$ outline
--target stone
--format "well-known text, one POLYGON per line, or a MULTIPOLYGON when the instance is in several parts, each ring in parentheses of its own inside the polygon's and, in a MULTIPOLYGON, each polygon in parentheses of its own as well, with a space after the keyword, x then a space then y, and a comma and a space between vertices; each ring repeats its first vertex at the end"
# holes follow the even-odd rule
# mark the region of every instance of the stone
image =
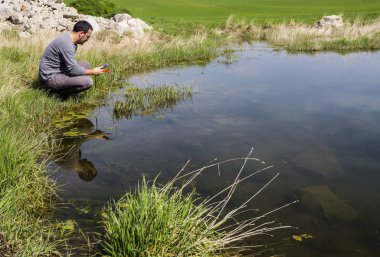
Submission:
POLYGON ((341 16, 337 15, 331 15, 329 16, 323 16, 321 20, 319 22, 318 20, 317 26, 320 27, 331 27, 338 28, 343 27, 343 20, 341 16))
POLYGON ((116 24, 115 29, 118 33, 120 35, 122 35, 126 33, 127 32, 131 32, 131 28, 127 21, 121 21, 116 24))
POLYGON ((90 23, 93 28, 93 33, 97 33, 100 29, 100 27, 98 23, 95 18, 96 17, 90 16, 88 16, 85 20, 90 23))
POLYGON ((0 21, 4 21, 8 19, 13 15, 14 11, 8 6, 6 6, 2 4, 1 6, 0 4, 0 21))
POLYGON ((354 220, 359 214, 350 206, 342 200, 335 194, 326 186, 315 186, 302 189, 298 194, 299 195, 301 204, 308 209, 314 214, 321 215, 330 221, 337 222, 345 222, 354 220))
POLYGON ((137 38, 141 38, 144 34, 146 30, 150 30, 153 28, 140 19, 134 19, 128 14, 116 14, 113 18, 109 19, 78 14, 78 11, 72 7, 66 7, 62 0, 0 0, 0 22, 2 21, 15 28, 24 36, 25 36, 35 33, 40 30, 48 30, 59 31, 70 30, 77 20, 88 20, 93 27, 95 33, 104 29, 114 31, 116 31, 121 37, 127 34, 130 36, 137 38))
POLYGON ((114 21, 118 23, 123 21, 127 21, 132 18, 129 14, 125 14, 126 13, 122 14, 117 14, 113 17, 114 21))
POLYGON ((142 38, 144 36, 144 32, 142 28, 134 27, 136 28, 132 27, 131 30, 131 31, 134 37, 135 36, 137 38, 142 38))
POLYGON ((30 6, 29 5, 25 5, 25 4, 21 6, 21 10, 22 12, 26 12, 30 11, 30 6))
POLYGON ((10 18, 10 20, 13 24, 18 25, 23 23, 23 16, 21 14, 15 13, 17 14, 13 14, 10 18))

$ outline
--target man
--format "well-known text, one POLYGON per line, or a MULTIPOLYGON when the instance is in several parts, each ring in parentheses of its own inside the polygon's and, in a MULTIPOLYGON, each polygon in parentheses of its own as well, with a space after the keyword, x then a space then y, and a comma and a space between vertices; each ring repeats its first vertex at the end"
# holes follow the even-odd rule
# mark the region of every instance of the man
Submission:
POLYGON ((83 20, 77 22, 74 26, 72 31, 63 34, 51 42, 46 48, 40 61, 39 70, 39 78, 42 83, 43 88, 51 92, 56 93, 62 96, 67 96, 87 90, 92 87, 93 83, 92 79, 89 75, 99 75, 103 73, 102 67, 97 67, 92 70, 89 62, 77 62, 75 57, 78 44, 82 45, 90 38, 93 31, 91 24, 83 20))

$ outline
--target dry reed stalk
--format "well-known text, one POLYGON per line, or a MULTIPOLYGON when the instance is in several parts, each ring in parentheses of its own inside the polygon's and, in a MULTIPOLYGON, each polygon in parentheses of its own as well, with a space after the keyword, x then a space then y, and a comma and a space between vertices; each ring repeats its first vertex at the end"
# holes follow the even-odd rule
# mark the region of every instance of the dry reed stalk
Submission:
MULTIPOLYGON (((376 37, 380 31, 380 20, 365 24, 359 20, 357 20, 352 23, 346 22, 343 27, 339 28, 329 27, 327 26, 320 28, 316 26, 292 23, 288 24, 281 24, 272 26, 266 33, 265 39, 271 44, 277 46, 284 46, 290 48, 298 44, 302 51, 304 46, 306 50, 328 50, 324 43, 341 40, 354 42, 364 38, 368 38, 370 39, 376 37), (309 46, 305 46, 305 44, 309 44, 309 46)), ((359 43, 352 49, 367 47, 359 43)), ((334 46, 339 48, 339 45, 334 46)), ((346 46, 342 45, 343 49, 346 46)))
MULTIPOLYGON (((200 203, 201 206, 206 207, 203 219, 199 222, 203 224, 208 224, 207 228, 204 232, 205 235, 212 231, 216 231, 222 234, 213 244, 217 246, 217 251, 222 251, 235 248, 234 244, 242 241, 250 237, 260 235, 271 235, 270 232, 280 229, 292 228, 292 226, 275 225, 275 221, 258 222, 271 214, 295 203, 299 201, 294 201, 281 206, 263 214, 239 222, 237 216, 245 212, 253 210, 248 208, 248 204, 270 184, 276 179, 279 173, 275 174, 268 182, 241 204, 237 207, 226 212, 225 210, 240 183, 260 173, 270 169, 274 166, 266 166, 242 178, 242 173, 245 168, 248 161, 255 161, 261 164, 266 163, 256 158, 251 157, 253 150, 252 147, 249 153, 245 158, 234 158, 219 162, 215 162, 217 159, 199 169, 181 175, 189 163, 189 160, 178 173, 168 184, 163 187, 163 191, 167 188, 171 188, 174 183, 185 179, 185 181, 179 189, 182 193, 187 186, 206 170, 212 167, 217 167, 219 171, 220 165, 240 160, 244 161, 232 184, 228 186, 210 198, 206 199, 200 203), (226 195, 222 200, 216 201, 215 199, 226 193, 226 195)), ((257 247, 251 245, 243 245, 238 248, 246 248, 257 247)), ((194 244, 203 244, 204 237, 194 244)))

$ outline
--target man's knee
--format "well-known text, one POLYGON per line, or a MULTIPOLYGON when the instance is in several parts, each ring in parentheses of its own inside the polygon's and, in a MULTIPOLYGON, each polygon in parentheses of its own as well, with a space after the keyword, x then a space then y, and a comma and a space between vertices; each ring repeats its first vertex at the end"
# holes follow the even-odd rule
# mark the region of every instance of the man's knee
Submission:
POLYGON ((83 80, 83 82, 82 86, 87 89, 91 88, 93 85, 93 79, 89 76, 85 76, 83 80))

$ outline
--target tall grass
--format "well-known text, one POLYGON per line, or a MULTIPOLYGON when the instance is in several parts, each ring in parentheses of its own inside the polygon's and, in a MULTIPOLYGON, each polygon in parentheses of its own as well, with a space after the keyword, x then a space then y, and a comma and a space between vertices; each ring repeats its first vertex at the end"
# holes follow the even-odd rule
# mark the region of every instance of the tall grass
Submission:
POLYGON ((289 51, 347 51, 370 50, 380 49, 380 20, 376 19, 369 22, 358 18, 353 21, 346 21, 343 27, 337 28, 327 26, 320 28, 314 25, 308 25, 292 21, 278 24, 272 22, 268 22, 262 25, 238 19, 230 16, 223 28, 215 30, 215 33, 224 35, 232 39, 247 40, 263 40, 272 46, 281 49, 285 49, 289 51))
MULTIPOLYGON (((45 120, 40 118, 42 104, 34 101, 36 95, 44 97, 31 90, 27 90, 16 93, 12 92, 2 96, 0 103, 1 114, 0 127, 0 233, 4 239, 0 245, 0 256, 26 256, 47 255, 55 253, 55 242, 54 229, 47 218, 51 208, 51 202, 54 195, 54 183, 48 177, 45 169, 47 151, 49 147, 47 137, 35 132, 40 129, 39 125, 29 125, 45 120)), ((46 103, 45 107, 50 106, 46 103)))
POLYGON ((209 164, 199 169, 183 174, 186 164, 176 177, 160 188, 154 180, 149 184, 144 179, 134 192, 128 193, 117 202, 111 202, 105 212, 103 221, 106 233, 103 239, 103 244, 107 255, 114 256, 214 256, 236 248, 242 249, 252 247, 243 243, 245 239, 260 235, 267 235, 276 230, 291 227, 279 224, 272 220, 266 220, 270 214, 294 203, 290 203, 266 213, 258 215, 249 208, 248 204, 274 180, 278 175, 273 176, 265 185, 247 199, 239 206, 228 210, 228 205, 239 184, 251 177, 272 168, 269 166, 264 167, 257 171, 243 177, 242 172, 248 161, 254 161, 264 164, 260 160, 251 157, 252 149, 247 157, 228 160, 209 164), (228 186, 212 197, 203 200, 193 189, 189 189, 189 185, 202 173, 213 167, 219 167, 224 164, 236 161, 242 161, 243 163, 232 184, 228 186), (250 218, 243 220, 238 216, 242 213, 246 213, 253 213, 250 218), (174 185, 181 181, 183 182, 179 187, 174 185))
POLYGON ((51 209, 51 202, 54 195, 54 182, 49 179, 46 173, 46 158, 49 147, 47 137, 40 133, 46 129, 49 118, 46 114, 48 110, 56 110, 53 99, 49 99, 44 93, 30 89, 36 70, 33 66, 38 64, 38 56, 42 41, 33 41, 21 40, 13 31, 2 31, 0 38, 0 60, 3 66, 0 72, 2 79, 0 85, 0 221, 0 256, 36 256, 56 254, 56 240, 53 226, 48 218, 48 214, 51 209))
POLYGON ((159 86, 144 88, 140 88, 128 87, 123 100, 116 100, 114 104, 113 112, 114 118, 118 119, 125 118, 130 118, 135 115, 149 115, 157 113, 161 111, 166 110, 171 108, 181 101, 192 98, 192 89, 184 87, 164 85, 165 86, 159 86))
POLYGON ((19 129, 9 128, 9 124, 0 122, 0 222, 0 234, 5 238, 0 245, 0 256, 27 256, 48 255, 56 252, 54 240, 55 240, 54 229, 50 225, 50 221, 46 219, 47 212, 51 209, 51 200, 54 193, 52 181, 48 179, 45 170, 46 162, 39 159, 44 148, 45 142, 40 138, 29 138, 31 132, 24 129, 19 129))

